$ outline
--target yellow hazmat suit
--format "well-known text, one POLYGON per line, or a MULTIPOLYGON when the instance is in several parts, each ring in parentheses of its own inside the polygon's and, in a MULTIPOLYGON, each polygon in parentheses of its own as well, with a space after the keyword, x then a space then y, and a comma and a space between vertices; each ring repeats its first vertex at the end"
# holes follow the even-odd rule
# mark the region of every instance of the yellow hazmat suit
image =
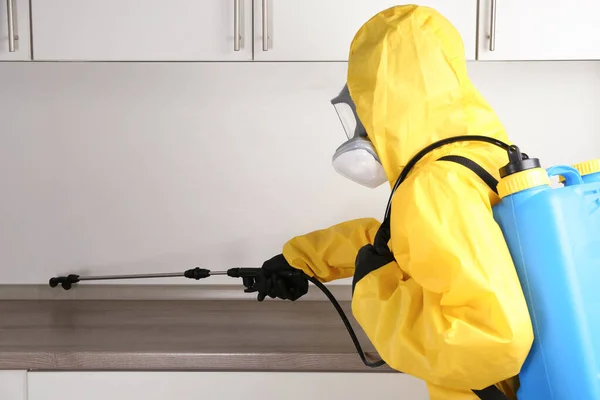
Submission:
MULTIPOLYGON (((465 400, 478 398, 471 390, 497 384, 510 398, 514 398, 514 377, 518 374, 532 344, 533 332, 526 304, 511 257, 491 209, 500 199, 475 173, 459 164, 437 160, 444 155, 460 155, 475 161, 498 179, 498 169, 507 163, 507 152, 490 144, 479 142, 458 142, 433 150, 417 163, 395 193, 391 205, 390 246, 394 259, 355 278, 352 305, 354 315, 382 357, 391 367, 425 380, 433 400, 465 400)), ((379 156, 391 185, 395 183, 404 166, 419 151, 437 140, 462 135, 484 135, 508 142, 505 130, 494 112, 468 78, 462 41, 456 29, 443 17, 431 8, 408 5, 385 9, 363 25, 352 42, 349 55, 347 83, 358 114, 379 156)), ((355 275, 355 260, 360 248, 372 242, 381 223, 373 219, 357 219, 291 239, 283 248, 283 255, 291 265, 324 282, 355 275)))

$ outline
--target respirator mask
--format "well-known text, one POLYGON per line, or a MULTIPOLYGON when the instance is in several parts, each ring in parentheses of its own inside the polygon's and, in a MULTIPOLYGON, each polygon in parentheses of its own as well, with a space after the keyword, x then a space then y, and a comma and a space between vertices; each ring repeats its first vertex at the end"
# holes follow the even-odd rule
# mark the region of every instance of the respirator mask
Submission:
POLYGON ((340 94, 331 101, 341 122, 345 132, 347 139, 335 152, 332 158, 333 167, 337 173, 353 181, 369 188, 375 188, 387 181, 387 177, 373 145, 369 139, 365 129, 358 117, 355 105, 350 96, 347 85, 345 85, 340 94))

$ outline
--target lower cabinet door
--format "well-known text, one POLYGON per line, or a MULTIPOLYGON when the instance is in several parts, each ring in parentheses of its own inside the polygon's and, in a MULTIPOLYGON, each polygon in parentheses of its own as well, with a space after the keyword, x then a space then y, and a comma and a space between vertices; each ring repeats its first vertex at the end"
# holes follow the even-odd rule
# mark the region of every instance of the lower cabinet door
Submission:
POLYGON ((133 399, 156 400, 238 399, 243 400, 329 400, 335 399, 356 400, 374 399, 381 400, 424 400, 429 398, 425 385, 422 381, 400 373, 319 373, 253 372, 139 372, 29 372, 28 377, 28 400, 129 400, 133 399))
POLYGON ((0 370, 0 400, 27 400, 26 396, 27 390, 27 371, 21 370, 0 370))

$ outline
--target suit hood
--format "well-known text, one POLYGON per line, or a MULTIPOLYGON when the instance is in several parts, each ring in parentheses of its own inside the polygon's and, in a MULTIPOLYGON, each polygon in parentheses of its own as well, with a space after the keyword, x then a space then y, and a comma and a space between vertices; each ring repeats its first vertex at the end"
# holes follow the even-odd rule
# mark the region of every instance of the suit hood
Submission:
POLYGON ((408 161, 420 150, 432 143, 445 138, 462 135, 485 135, 507 142, 505 131, 495 113, 471 82, 467 74, 465 54, 462 39, 453 25, 434 9, 422 6, 406 5, 389 8, 375 15, 360 28, 352 41, 349 54, 347 84, 358 115, 381 160, 389 181, 393 184, 408 161))

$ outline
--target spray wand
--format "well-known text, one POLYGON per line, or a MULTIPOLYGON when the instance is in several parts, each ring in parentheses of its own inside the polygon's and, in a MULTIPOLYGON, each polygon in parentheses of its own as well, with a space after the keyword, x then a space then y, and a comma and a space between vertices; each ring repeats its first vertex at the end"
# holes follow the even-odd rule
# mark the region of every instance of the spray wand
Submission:
MULTIPOLYGON (((228 276, 234 278, 241 278, 246 292, 250 292, 255 286, 258 280, 265 278, 263 268, 232 268, 222 271, 213 271, 197 267, 183 272, 119 275, 83 276, 72 274, 66 276, 52 277, 49 281, 50 287, 54 288, 60 286, 65 290, 70 290, 75 283, 86 281, 113 280, 136 279, 144 279, 178 277, 184 277, 190 279, 198 280, 207 278, 211 276, 228 276)), ((325 285, 315 278, 307 275, 303 272, 299 270, 285 270, 287 271, 277 272, 277 275, 284 278, 289 278, 303 276, 322 291, 337 311, 349 334, 358 354, 362 361, 367 367, 376 368, 385 365, 384 360, 372 361, 368 360, 356 335, 345 313, 337 300, 325 285)))

